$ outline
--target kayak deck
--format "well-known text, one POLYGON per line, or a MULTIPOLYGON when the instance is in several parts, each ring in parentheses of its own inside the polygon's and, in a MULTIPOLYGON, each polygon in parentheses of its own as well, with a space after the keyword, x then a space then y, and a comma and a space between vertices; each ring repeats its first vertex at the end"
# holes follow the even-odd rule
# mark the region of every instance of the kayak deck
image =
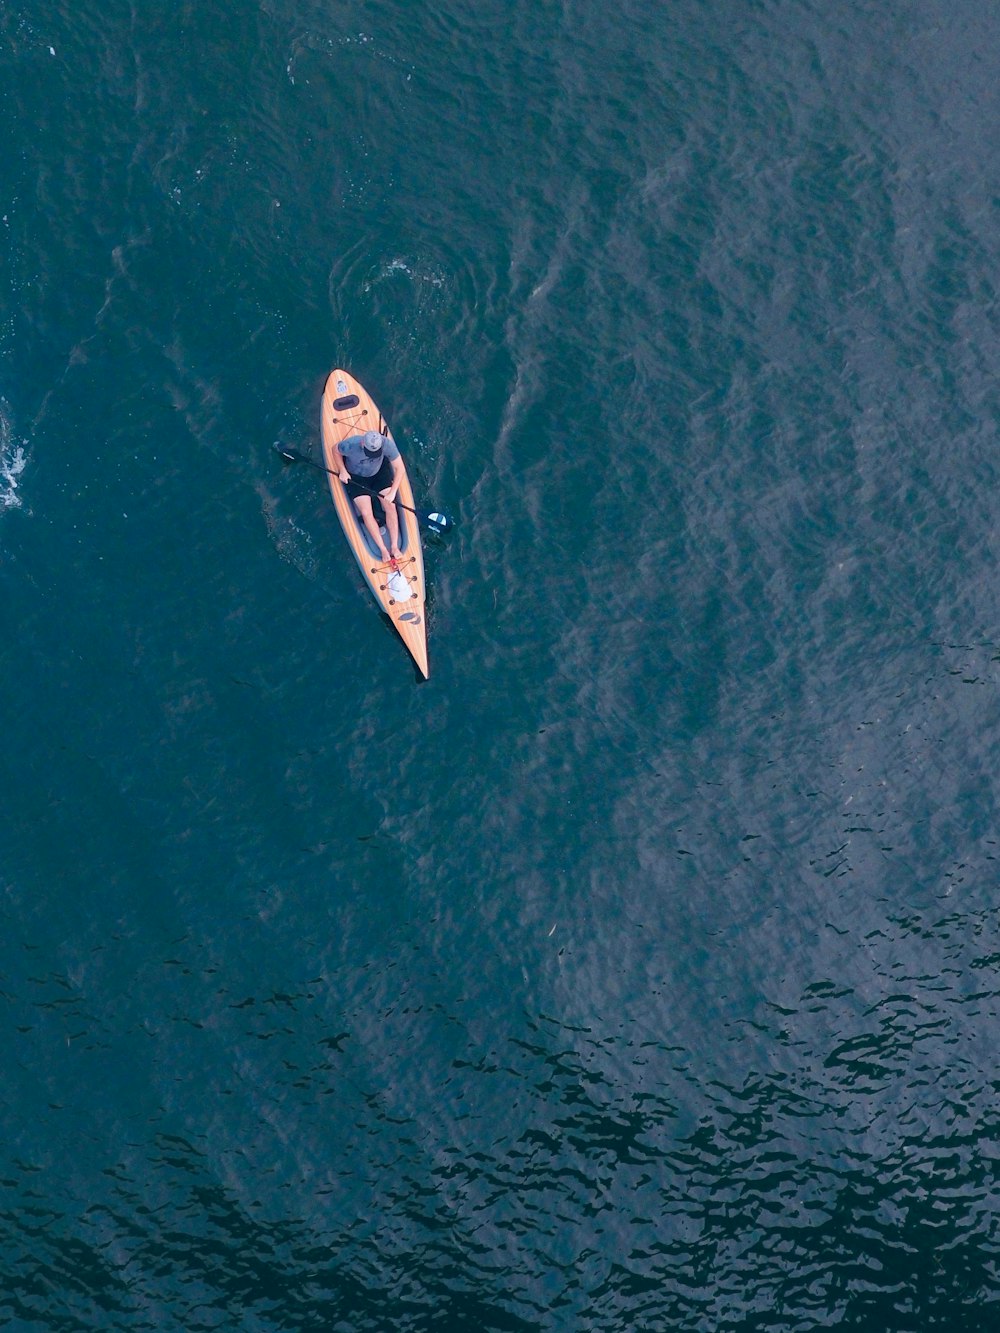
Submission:
POLYGON ((393 624, 426 679, 428 675, 425 605, 426 593, 421 540, 405 463, 397 494, 400 558, 388 564, 382 561, 339 477, 339 443, 373 429, 395 443, 381 412, 363 386, 347 372, 336 367, 328 376, 321 406, 321 426, 323 449, 332 499, 346 537, 363 576, 378 604, 393 624))

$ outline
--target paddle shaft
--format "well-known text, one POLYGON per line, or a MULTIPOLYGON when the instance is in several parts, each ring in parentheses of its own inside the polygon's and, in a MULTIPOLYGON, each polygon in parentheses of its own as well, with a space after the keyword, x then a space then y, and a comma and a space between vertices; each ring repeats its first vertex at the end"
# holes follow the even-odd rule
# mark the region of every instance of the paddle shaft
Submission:
MULTIPOLYGON (((455 525, 455 520, 443 513, 418 510, 399 500, 398 495, 395 503, 416 516, 419 521, 425 524, 431 532, 440 535, 451 531, 455 525)), ((340 473, 293 449, 284 447, 279 441, 275 441, 274 446, 286 462, 303 461, 328 474, 340 477, 340 473)), ((378 491, 371 487, 365 487, 356 477, 350 478, 359 489, 374 497, 381 498, 378 491)))

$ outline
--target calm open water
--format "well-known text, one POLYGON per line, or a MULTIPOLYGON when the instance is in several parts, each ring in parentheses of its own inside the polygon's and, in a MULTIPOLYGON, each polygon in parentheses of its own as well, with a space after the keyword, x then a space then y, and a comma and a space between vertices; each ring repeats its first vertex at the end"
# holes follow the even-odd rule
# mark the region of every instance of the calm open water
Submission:
POLYGON ((979 0, 548 3, 285 0, 9 0, 0 11, 2 286, 0 293, 0 1057, 0 1326, 19 1333, 95 1330, 526 1333, 537 1330, 966 1332, 998 1328, 1000 1073, 998 478, 1000 16, 979 0), (278 462, 272 441, 315 449, 321 384, 338 363, 370 387, 406 453, 419 502, 457 514, 455 538, 428 548, 431 680, 423 685, 362 585, 318 473, 278 462))

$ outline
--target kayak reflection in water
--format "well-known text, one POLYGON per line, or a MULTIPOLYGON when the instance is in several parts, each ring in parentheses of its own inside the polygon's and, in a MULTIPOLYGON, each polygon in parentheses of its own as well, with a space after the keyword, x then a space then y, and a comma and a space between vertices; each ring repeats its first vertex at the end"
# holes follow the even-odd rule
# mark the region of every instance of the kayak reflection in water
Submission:
POLYGON ((363 436, 352 436, 340 442, 338 448, 341 458, 339 476, 363 523, 385 562, 399 558, 399 520, 395 502, 404 467, 397 446, 390 440, 375 431, 366 431, 363 436), (389 537, 388 551, 380 531, 380 524, 384 521, 389 537))

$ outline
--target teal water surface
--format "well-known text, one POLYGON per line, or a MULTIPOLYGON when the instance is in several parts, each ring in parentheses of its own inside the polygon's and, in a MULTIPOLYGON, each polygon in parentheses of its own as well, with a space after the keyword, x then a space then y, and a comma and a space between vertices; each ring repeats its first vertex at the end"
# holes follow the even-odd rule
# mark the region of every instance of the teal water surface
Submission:
POLYGON ((4 708, 0 842, 0 1316, 11 1330, 693 1330, 992 1330, 998 1317, 997 519, 998 338, 997 19, 981 4, 768 4, 386 4, 284 1, 13 4, 0 11, 2 106, 11 131, 0 208, 5 263, 0 324, 0 679, 4 708), (370 388, 405 453, 419 504, 457 515, 455 536, 427 546, 430 679, 424 684, 360 581, 319 474, 278 461, 274 440, 315 451, 322 383, 341 364, 370 388))

